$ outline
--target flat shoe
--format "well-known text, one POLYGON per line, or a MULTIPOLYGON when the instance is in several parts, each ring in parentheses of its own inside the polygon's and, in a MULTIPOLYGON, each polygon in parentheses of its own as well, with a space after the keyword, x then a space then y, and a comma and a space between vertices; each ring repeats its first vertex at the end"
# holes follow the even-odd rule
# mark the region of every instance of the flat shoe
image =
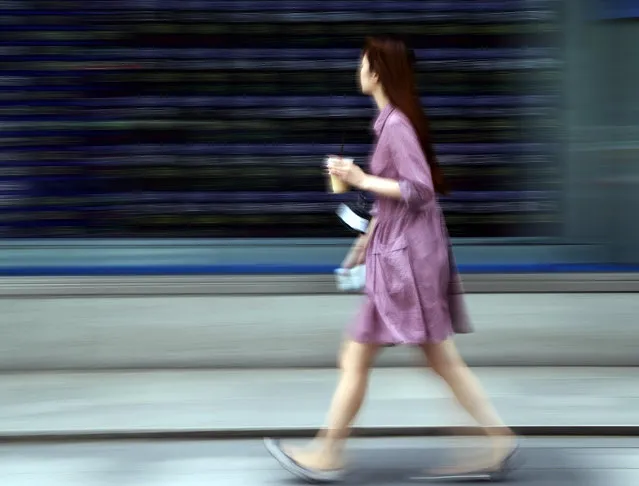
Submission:
POLYGON ((519 466, 519 455, 520 449, 518 444, 512 450, 501 462, 496 469, 486 469, 474 471, 446 474, 431 474, 419 477, 413 477, 412 480, 427 481, 485 481, 498 482, 506 480, 519 466))
POLYGON ((318 470, 305 467, 301 465, 283 451, 279 440, 269 438, 265 438, 264 443, 267 450, 278 462, 283 468, 292 474, 308 483, 316 484, 319 483, 334 483, 343 480, 344 474, 344 470, 318 470))

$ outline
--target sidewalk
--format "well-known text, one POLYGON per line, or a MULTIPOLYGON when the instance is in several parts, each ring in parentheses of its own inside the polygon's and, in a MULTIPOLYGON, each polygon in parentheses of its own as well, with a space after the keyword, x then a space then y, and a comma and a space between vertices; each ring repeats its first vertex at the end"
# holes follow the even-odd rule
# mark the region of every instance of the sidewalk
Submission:
MULTIPOLYGON (((333 368, 344 333, 358 311, 363 297, 350 295, 246 296, 28 299, 0 299, 0 370, 7 371, 126 369, 313 368, 333 368)), ((639 298, 634 294, 471 294, 466 298, 476 333, 457 337, 456 342, 465 360, 474 366, 639 366, 637 317, 639 313, 639 298)), ((412 366, 419 362, 419 352, 399 347, 384 351, 377 362, 377 366, 412 366)))
MULTIPOLYGON (((197 432, 271 432, 280 430, 317 428, 322 425, 337 377, 336 370, 177 371, 12 374, 0 375, 0 435, 5 439, 46 434, 60 435, 125 433, 142 436, 152 433, 164 433, 176 436, 197 432)), ((639 373, 633 368, 481 368, 476 370, 498 409, 509 424, 526 427, 612 426, 639 426, 639 373)), ((417 368, 377 369, 373 374, 368 401, 356 425, 364 428, 465 426, 471 424, 455 407, 446 390, 435 378, 417 368)))

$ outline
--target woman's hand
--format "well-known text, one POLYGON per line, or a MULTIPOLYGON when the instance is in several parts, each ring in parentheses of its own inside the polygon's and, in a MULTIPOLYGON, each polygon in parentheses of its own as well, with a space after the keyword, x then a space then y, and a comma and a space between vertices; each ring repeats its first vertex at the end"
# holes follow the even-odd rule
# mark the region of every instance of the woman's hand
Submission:
POLYGON ((348 253, 341 265, 341 268, 349 269, 362 264, 365 262, 365 258, 366 250, 368 243, 368 235, 362 235, 356 239, 354 243, 348 253))
POLYGON ((345 182, 352 187, 359 188, 363 185, 368 175, 358 166, 349 161, 337 158, 333 158, 328 165, 328 173, 337 177, 345 182))

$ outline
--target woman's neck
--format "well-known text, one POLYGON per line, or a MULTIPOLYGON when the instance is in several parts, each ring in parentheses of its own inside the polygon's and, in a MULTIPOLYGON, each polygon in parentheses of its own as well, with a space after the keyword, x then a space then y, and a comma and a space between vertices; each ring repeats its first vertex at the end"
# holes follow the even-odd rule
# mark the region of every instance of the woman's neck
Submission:
POLYGON ((373 94, 373 98, 380 112, 381 111, 390 103, 388 102, 390 102, 388 98, 383 92, 381 89, 379 90, 374 92, 373 94))

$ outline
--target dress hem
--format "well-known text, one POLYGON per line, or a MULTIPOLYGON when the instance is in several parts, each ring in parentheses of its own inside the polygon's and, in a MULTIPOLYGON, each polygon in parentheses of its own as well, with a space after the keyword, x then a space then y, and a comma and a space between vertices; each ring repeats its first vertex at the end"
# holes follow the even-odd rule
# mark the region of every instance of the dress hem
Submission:
POLYGON ((428 344, 439 344, 455 337, 456 333, 452 333, 441 339, 426 339, 415 341, 380 341, 372 339, 362 339, 352 335, 347 335, 351 340, 359 344, 374 345, 382 347, 393 347, 404 346, 411 347, 422 346, 428 344))

